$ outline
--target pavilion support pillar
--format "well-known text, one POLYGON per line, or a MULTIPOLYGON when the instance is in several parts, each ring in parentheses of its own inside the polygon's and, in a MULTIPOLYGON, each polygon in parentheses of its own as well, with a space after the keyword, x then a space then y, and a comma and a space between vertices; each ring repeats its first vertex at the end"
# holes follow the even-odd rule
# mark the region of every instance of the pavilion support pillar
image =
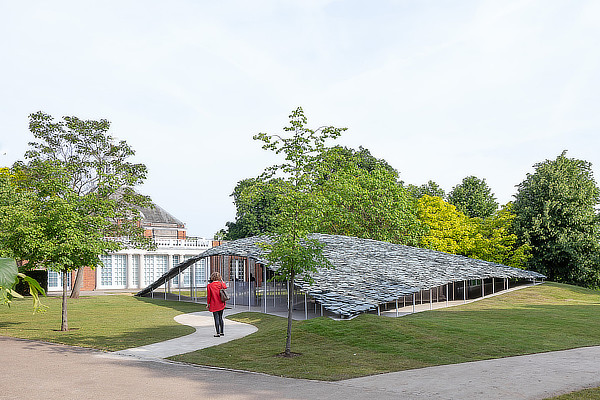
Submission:
POLYGON ((467 280, 464 280, 464 289, 463 291, 464 303, 466 303, 467 297, 467 289, 468 291, 467 284, 467 280))
POLYGON ((305 320, 308 320, 308 310, 307 306, 308 304, 307 299, 307 295, 305 292, 304 295, 305 316, 305 320))
POLYGON ((266 267, 267 266, 263 265, 263 299, 265 314, 267 313, 267 274, 266 267))
POLYGON ((446 286, 446 307, 448 307, 449 303, 449 283, 447 283, 446 286))
POLYGON ((398 310, 399 312, 398 308, 399 304, 398 306, 398 299, 396 299, 396 317, 398 317, 398 310))
POLYGON ((412 307, 412 313, 415 313, 415 300, 416 296, 414 292, 413 291, 412 307))
POLYGON ((432 290, 430 287, 429 292, 429 296, 430 310, 432 310, 432 299, 433 301, 432 294, 432 290))
POLYGON ((482 289, 482 298, 485 297, 485 291, 484 284, 485 286, 484 279, 484 278, 481 279, 482 289))

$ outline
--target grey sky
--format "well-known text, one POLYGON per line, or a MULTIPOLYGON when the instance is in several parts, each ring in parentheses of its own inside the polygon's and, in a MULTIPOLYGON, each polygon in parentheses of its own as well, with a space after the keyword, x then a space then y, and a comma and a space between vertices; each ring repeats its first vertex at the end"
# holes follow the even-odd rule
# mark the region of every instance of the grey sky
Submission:
POLYGON ((31 136, 27 129, 28 114, 41 110, 54 116, 73 115, 87 119, 106 118, 112 122, 112 134, 134 146, 137 160, 149 166, 149 178, 141 190, 188 225, 190 234, 209 237, 235 216, 230 194, 239 180, 255 176, 276 160, 251 139, 257 132, 280 133, 291 110, 302 105, 313 128, 325 124, 349 128, 337 143, 356 148, 361 145, 399 170, 405 183, 422 184, 431 178, 448 191, 468 174, 485 178, 501 203, 507 203, 534 163, 554 158, 566 148, 569 156, 592 161, 597 179, 600 174, 600 1, 506 1, 265 1, 0 1, 0 130, 0 165, 7 165, 22 157, 31 136))

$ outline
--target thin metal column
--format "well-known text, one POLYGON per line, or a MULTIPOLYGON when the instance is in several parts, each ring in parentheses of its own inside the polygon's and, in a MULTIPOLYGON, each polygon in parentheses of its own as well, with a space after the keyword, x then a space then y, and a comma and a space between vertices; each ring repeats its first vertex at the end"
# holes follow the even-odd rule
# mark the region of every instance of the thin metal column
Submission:
POLYGON ((467 297, 467 280, 464 280, 464 291, 463 289, 464 295, 464 303, 466 303, 467 297))
POLYGON ((430 287, 429 292, 430 308, 431 311, 432 309, 432 290, 430 287))
POLYGON ((482 298, 485 297, 484 279, 484 278, 481 279, 482 285, 482 298))
POLYGON ((398 299, 396 299, 396 317, 398 317, 398 299))
POLYGON ((449 303, 449 283, 447 283, 446 286, 446 307, 448 307, 449 303))
POLYGON ((252 283, 250 277, 251 273, 250 272, 250 260, 249 258, 245 260, 248 270, 248 277, 247 275, 248 281, 248 310, 251 311, 251 292, 252 288, 251 287, 252 283))
POLYGON ((412 309, 412 313, 415 313, 415 298, 416 296, 414 292, 413 293, 412 309))
POLYGON ((309 319, 308 318, 307 299, 307 295, 308 294, 304 293, 305 316, 305 320, 309 319))
POLYGON ((264 292, 263 301, 264 305, 265 313, 267 313, 267 274, 266 267, 267 266, 263 265, 263 275, 264 279, 263 280, 264 292))

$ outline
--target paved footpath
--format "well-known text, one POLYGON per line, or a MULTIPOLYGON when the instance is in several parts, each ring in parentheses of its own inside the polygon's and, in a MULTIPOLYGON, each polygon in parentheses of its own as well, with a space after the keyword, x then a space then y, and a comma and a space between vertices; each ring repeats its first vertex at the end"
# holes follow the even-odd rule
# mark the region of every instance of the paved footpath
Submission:
POLYGON ((254 328, 226 319, 225 338, 212 338, 214 327, 211 314, 204 312, 177 316, 178 321, 196 327, 196 334, 154 345, 110 353, 68 346, 10 338, 0 337, 0 362, 9 373, 3 375, 0 385, 0 399, 24 398, 65 399, 162 399, 166 398, 189 399, 339 399, 348 400, 369 398, 388 399, 543 399, 553 395, 600 385, 600 346, 492 360, 426 368, 352 379, 338 382, 321 382, 277 377, 254 373, 204 367, 166 361, 163 357, 217 344, 252 332, 254 328))

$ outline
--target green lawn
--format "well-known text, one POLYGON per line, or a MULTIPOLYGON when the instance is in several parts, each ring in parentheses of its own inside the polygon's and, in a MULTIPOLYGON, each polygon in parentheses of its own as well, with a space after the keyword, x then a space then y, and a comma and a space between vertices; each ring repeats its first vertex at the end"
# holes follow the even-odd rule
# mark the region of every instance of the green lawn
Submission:
MULTIPOLYGON (((379 317, 375 315, 362 315, 350 321, 335 321, 325 318, 294 322, 292 350, 302 355, 289 359, 276 357, 284 348, 286 319, 257 313, 243 313, 232 316, 237 320, 254 324, 260 331, 244 338, 206 349, 172 358, 187 362, 263 372, 276 375, 326 380, 336 380, 365 375, 429 366, 564 349, 600 344, 600 292, 566 285, 544 284, 461 306, 415 314, 400 318, 379 317)), ((69 301, 70 332, 60 332, 60 298, 47 298, 43 300, 50 308, 46 313, 32 315, 31 300, 18 300, 10 307, 0 307, 0 335, 33 339, 108 350, 118 350, 156 342, 190 333, 194 329, 176 323, 172 318, 178 314, 205 310, 205 305, 115 295, 86 297, 69 301)))
POLYGON ((42 302, 50 308, 42 314, 32 314, 31 299, 13 301, 11 307, 0 307, 0 335, 45 341, 112 351, 149 344, 192 333, 194 329, 176 322, 172 319, 179 314, 207 310, 204 305, 144 298, 122 295, 84 297, 68 300, 68 316, 70 332, 59 332, 61 320, 61 298, 55 297, 42 298, 42 302))
POLYGON ((236 314, 233 319, 254 324, 259 328, 258 332, 245 338, 211 348, 171 358, 179 361, 263 372, 270 374, 311 379, 336 380, 372 374, 438 365, 565 349, 600 344, 600 292, 565 285, 545 284, 465 305, 437 311, 425 312, 399 318, 379 317, 375 315, 362 315, 350 321, 334 321, 325 317, 296 322, 294 326, 292 350, 303 355, 289 359, 275 356, 283 350, 285 338, 285 319, 256 313, 236 314))
POLYGON ((600 387, 598 388, 593 388, 585 390, 559 396, 546 400, 596 400, 600 399, 600 387))

